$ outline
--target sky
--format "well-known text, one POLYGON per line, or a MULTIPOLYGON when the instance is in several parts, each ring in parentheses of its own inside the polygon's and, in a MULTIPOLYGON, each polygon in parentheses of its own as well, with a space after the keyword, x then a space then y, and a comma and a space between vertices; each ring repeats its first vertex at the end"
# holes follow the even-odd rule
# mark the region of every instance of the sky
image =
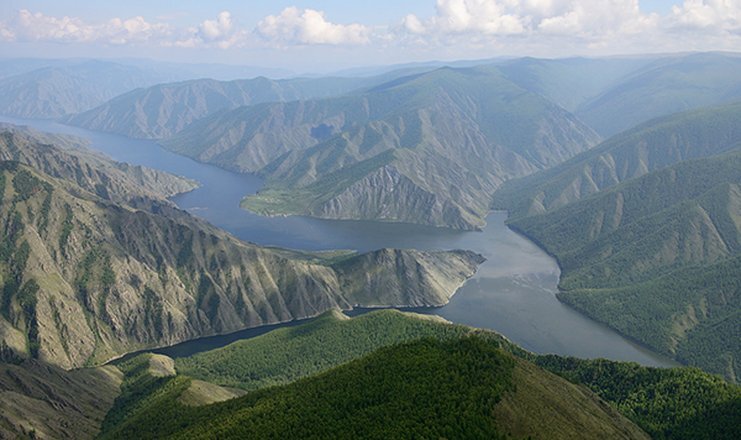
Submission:
POLYGON ((3 0, 0 4, 0 57, 32 57, 149 58, 168 61, 236 64, 319 72, 359 66, 383 65, 435 60, 477 59, 513 56, 562 57, 720 50, 741 52, 741 0, 379 0, 359 2, 344 0, 282 0, 176 1, 153 0, 95 1, 69 0, 3 0))

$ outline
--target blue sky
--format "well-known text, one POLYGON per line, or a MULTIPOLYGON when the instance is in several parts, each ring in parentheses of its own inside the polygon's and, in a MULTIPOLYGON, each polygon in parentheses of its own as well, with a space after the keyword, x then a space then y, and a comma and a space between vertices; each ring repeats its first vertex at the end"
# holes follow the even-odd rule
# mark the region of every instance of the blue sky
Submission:
POLYGON ((141 57, 180 61, 220 62, 318 71, 355 66, 441 59, 486 58, 500 56, 525 55, 554 57, 576 55, 596 56, 617 54, 698 50, 741 50, 741 0, 429 0, 356 2, 337 0, 313 1, 258 1, 254 0, 206 1, 125 0, 116 2, 68 0, 3 0, 0 6, 0 56, 63 57, 141 57))

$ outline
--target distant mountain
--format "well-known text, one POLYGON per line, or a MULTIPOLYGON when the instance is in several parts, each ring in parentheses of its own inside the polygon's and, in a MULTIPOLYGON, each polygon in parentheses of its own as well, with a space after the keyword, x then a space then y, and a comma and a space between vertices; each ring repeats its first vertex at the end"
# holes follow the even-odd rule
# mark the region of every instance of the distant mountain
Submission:
POLYGON ((559 298, 596 319, 605 322, 622 332, 680 360, 737 381, 741 367, 741 350, 739 330, 741 326, 741 223, 741 149, 737 148, 727 153, 702 159, 687 160, 631 180, 546 213, 513 219, 509 225, 532 238, 557 258, 562 269, 559 298))
POLYGON ((39 170, 14 160, 0 162, 0 272, 4 281, 0 293, 0 355, 2 359, 35 358, 67 368, 96 365, 122 353, 146 347, 166 345, 208 335, 234 331, 253 326, 312 316, 331 308, 358 305, 437 305, 445 302, 483 260, 479 255, 465 251, 433 252, 382 250, 363 255, 343 254, 330 259, 244 243, 157 198, 148 198, 147 177, 138 182, 141 172, 98 159, 98 163, 43 145, 32 145, 28 139, 12 134, 0 137, 12 157, 31 163, 39 170))
POLYGON ((263 77, 226 81, 219 81, 211 79, 198 79, 158 85, 130 92, 83 113, 65 118, 66 122, 89 129, 120 134, 136 138, 161 139, 171 137, 196 120, 221 112, 243 106, 271 102, 290 101, 339 95, 372 86, 396 77, 401 72, 392 72, 377 77, 361 78, 336 78, 332 77, 274 80, 263 77))
POLYGON ((556 103, 571 112, 575 112, 590 101, 604 92, 620 85, 629 75, 656 61, 656 57, 645 56, 637 57, 583 58, 543 59, 527 57, 501 62, 497 67, 511 81, 526 89, 540 94, 556 103))
POLYGON ((506 182, 494 196, 494 207, 509 210, 511 219, 550 211, 617 185, 622 182, 671 165, 684 160, 705 157, 722 153, 741 146, 741 102, 693 111, 655 119, 611 138, 594 148, 550 169, 527 177, 506 182))
POLYGON ((700 53, 673 57, 662 57, 632 73, 583 104, 574 113, 604 137, 608 137, 657 117, 713 105, 735 101, 741 98, 741 56, 734 54, 710 53, 700 53))
POLYGON ((238 171, 257 171, 268 179, 268 186, 261 193, 246 200, 248 209, 267 214, 306 214, 327 218, 354 218, 411 222, 467 229, 481 228, 493 192, 502 181, 557 164, 595 144, 598 138, 592 131, 563 109, 507 80, 495 68, 445 69, 400 78, 359 93, 337 98, 256 105, 220 113, 198 121, 164 143, 167 148, 203 161, 238 171))
POLYGON ((56 118, 90 109, 122 93, 159 82, 162 78, 150 72, 133 67, 103 61, 85 61, 78 64, 66 64, 41 68, 0 79, 0 114, 11 116, 29 118, 56 118))

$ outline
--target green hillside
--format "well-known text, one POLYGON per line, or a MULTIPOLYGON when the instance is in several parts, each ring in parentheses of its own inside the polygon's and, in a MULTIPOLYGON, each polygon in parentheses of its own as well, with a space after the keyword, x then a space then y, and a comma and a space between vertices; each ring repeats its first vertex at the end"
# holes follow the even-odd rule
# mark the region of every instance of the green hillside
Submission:
POLYGON ((642 367, 636 364, 603 360, 586 360, 548 355, 538 357, 536 364, 573 382, 585 385, 602 398, 609 402, 656 439, 705 439, 709 440, 734 439, 741 436, 741 426, 738 422, 741 411, 741 387, 729 384, 719 378, 691 368, 681 368, 663 369, 642 367))
POLYGON ((178 396, 191 385, 186 376, 163 378, 141 378, 142 361, 136 359, 124 368, 132 379, 125 380, 124 389, 131 389, 128 395, 139 399, 120 399, 104 425, 103 438, 159 437, 176 438, 352 438, 398 438, 413 434, 425 438, 507 438, 510 433, 516 438, 538 437, 551 438, 647 438, 640 430, 590 393, 501 350, 491 341, 476 336, 443 340, 427 339, 380 349, 371 354, 325 372, 287 385, 260 390, 226 402, 193 408, 178 404, 178 396), (531 418, 509 410, 518 405, 529 406, 531 418))
POLYGON ((470 332, 468 327, 449 324, 434 316, 416 316, 404 314, 395 310, 374 311, 351 320, 338 311, 328 312, 310 323, 297 327, 280 329, 252 339, 236 342, 223 348, 202 353, 189 357, 175 359, 178 373, 220 385, 252 390, 274 385, 281 385, 342 364, 370 353, 378 348, 425 337, 434 337, 442 339, 459 337, 470 332))
POLYGON ((741 283, 738 276, 741 246, 741 149, 716 156, 686 161, 637 178, 545 214, 513 219, 512 227, 530 236, 557 258, 562 269, 560 298, 591 316, 664 353, 736 381, 741 367, 741 333, 741 283))

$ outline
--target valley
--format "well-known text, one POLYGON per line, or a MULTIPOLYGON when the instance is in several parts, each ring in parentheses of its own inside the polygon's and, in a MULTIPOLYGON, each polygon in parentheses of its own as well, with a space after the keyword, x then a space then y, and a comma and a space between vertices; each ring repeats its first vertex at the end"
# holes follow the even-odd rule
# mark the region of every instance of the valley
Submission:
MULTIPOLYGON (((632 342, 608 328, 587 318, 559 301, 556 297, 559 269, 555 261, 527 240, 508 229, 504 224, 506 213, 492 213, 483 232, 466 232, 408 224, 325 220, 302 217, 264 217, 240 210, 238 204, 245 191, 257 191, 261 184, 260 179, 247 175, 233 173, 168 152, 153 142, 88 131, 51 122, 0 118, 7 122, 32 125, 37 129, 74 135, 89 139, 93 147, 117 160, 162 169, 177 175, 186 176, 201 184, 196 190, 171 198, 177 205, 246 241, 268 246, 315 251, 334 249, 348 249, 363 252, 389 247, 425 250, 452 249, 468 249, 481 254, 487 258, 470 281, 461 287, 448 304, 440 308, 417 311, 437 314, 458 323, 497 330, 515 342, 532 351, 592 358, 602 357, 616 360, 633 361, 652 366, 671 366, 675 363, 632 342)), ((211 348, 221 345, 218 337, 204 345, 211 348)), ((205 349, 201 340, 189 344, 205 349)), ((179 349, 191 352, 187 343, 179 349)))
MULTIPOLYGON (((579 58, 504 57, 473 61, 409 63, 384 68, 268 78, 237 73, 261 68, 135 60, 11 59, 0 71, 0 438, 494 438, 738 439, 741 434, 741 163, 741 55, 710 51, 579 58)), ((202 23, 187 44, 201 44, 232 25, 228 11, 202 23)), ((272 16, 257 24, 263 38, 279 19, 272 16)), ((436 22, 435 18, 413 25, 421 31, 436 22)), ((0 38, 9 38, 0 20, 0 38)))

